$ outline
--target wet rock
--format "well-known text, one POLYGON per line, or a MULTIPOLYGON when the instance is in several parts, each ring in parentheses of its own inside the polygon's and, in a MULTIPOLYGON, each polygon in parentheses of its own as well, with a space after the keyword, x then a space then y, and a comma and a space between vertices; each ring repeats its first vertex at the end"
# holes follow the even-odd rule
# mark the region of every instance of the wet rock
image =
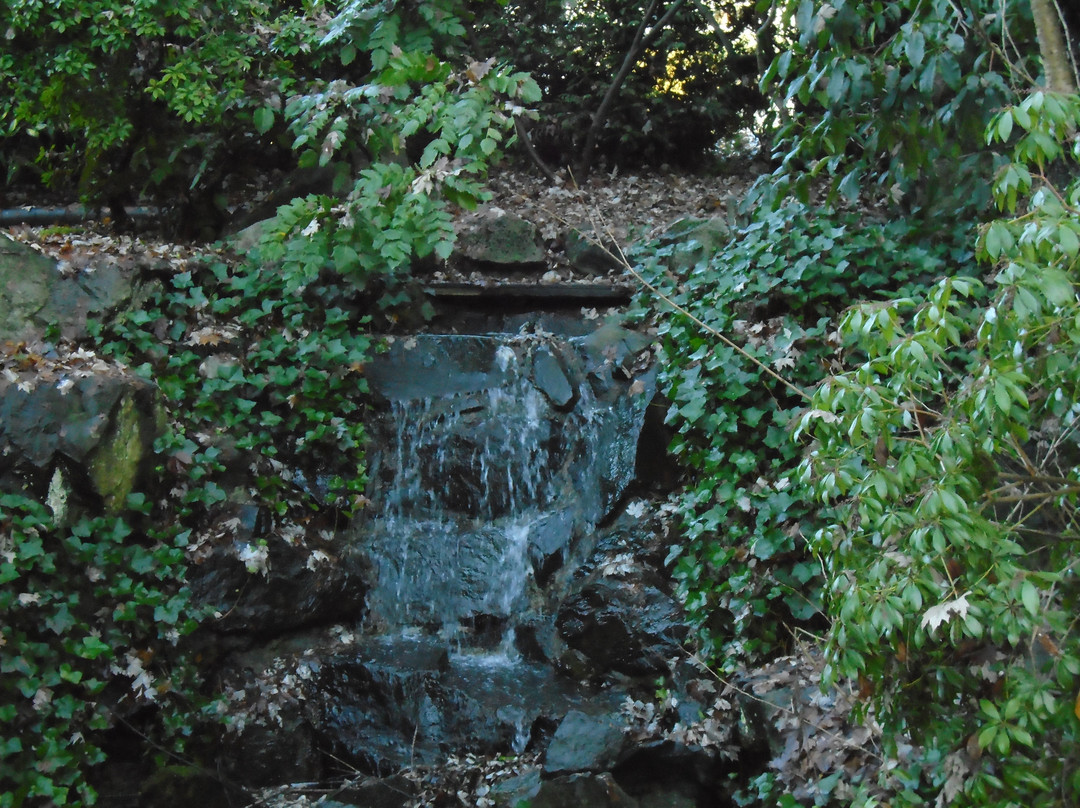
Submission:
POLYGON ((575 513, 568 508, 546 514, 533 523, 530 530, 530 542, 528 550, 534 576, 538 585, 545 586, 552 576, 566 561, 575 530, 575 513))
POLYGON ((516 808, 523 803, 531 805, 531 801, 539 791, 542 786, 540 769, 535 768, 514 776, 502 779, 493 784, 488 796, 493 800, 498 808, 516 808))
POLYGON ((211 625, 219 633, 267 638, 313 624, 341 621, 358 621, 362 615, 371 576, 364 557, 358 554, 341 538, 291 544, 279 537, 260 537, 258 529, 264 520, 249 507, 240 506, 223 514, 237 522, 228 528, 236 532, 232 540, 213 548, 189 569, 188 583, 197 601, 211 607, 223 615, 211 625), (260 548, 260 540, 265 542, 266 560, 262 570, 245 561, 245 548, 260 548))
POLYGON ((437 638, 383 637, 364 642, 349 654, 337 654, 322 663, 317 691, 306 701, 314 725, 319 728, 323 747, 371 772, 395 771, 404 765, 440 763, 450 753, 499 754, 523 752, 545 724, 575 708, 601 712, 617 709, 610 693, 591 694, 558 677, 551 668, 510 658, 500 653, 447 654, 446 643, 437 638))
POLYGON ((67 374, 60 370, 50 374, 20 374, 0 378, 0 456, 4 461, 0 471, 0 485, 26 487, 42 494, 57 467, 64 467, 73 489, 101 502, 106 511, 115 513, 124 508, 127 496, 151 478, 154 440, 163 432, 165 415, 157 387, 149 382, 102 363, 102 370, 67 374))
POLYGON ((616 580, 601 578, 589 582, 564 600, 558 609, 557 625, 561 637, 569 647, 577 650, 589 659, 595 672, 610 670, 632 675, 662 674, 667 668, 666 660, 681 653, 681 642, 686 636, 687 629, 680 619, 680 608, 670 596, 653 585, 630 586, 616 580))
POLYGON ((543 781, 542 785, 529 804, 531 808, 602 808, 639 808, 638 802, 623 791, 608 772, 599 775, 585 774, 574 774, 543 781))
POLYGON ((503 271, 544 269, 546 263, 546 253, 540 241, 539 232, 535 226, 521 218, 497 209, 486 209, 465 219, 460 226, 456 248, 458 254, 485 267, 496 268, 503 271))
POLYGON ((549 348, 540 348, 533 356, 533 379, 537 387, 556 409, 563 410, 573 403, 575 396, 575 389, 567 375, 566 371, 556 354, 549 348))
POLYGON ((579 711, 570 711, 562 720, 546 751, 543 769, 546 774, 559 774, 590 771, 597 772, 608 770, 617 760, 625 744, 625 723, 618 713, 593 716, 579 711))
POLYGON ((568 561, 578 538, 612 511, 633 478, 637 439, 655 380, 655 371, 634 352, 649 340, 612 324, 596 335, 580 339, 424 335, 398 341, 368 365, 370 389, 387 405, 372 427, 370 508, 349 527, 355 542, 369 553, 379 581, 371 600, 373 617, 391 624, 424 625, 471 619, 478 615, 509 617, 568 561), (612 361, 624 363, 614 375, 612 361))

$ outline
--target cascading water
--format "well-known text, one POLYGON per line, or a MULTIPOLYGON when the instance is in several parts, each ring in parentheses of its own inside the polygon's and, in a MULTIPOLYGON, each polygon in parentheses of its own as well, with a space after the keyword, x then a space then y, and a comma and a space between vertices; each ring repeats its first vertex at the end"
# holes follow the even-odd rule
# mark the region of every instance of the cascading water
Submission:
POLYGON ((375 514, 365 527, 365 541, 379 580, 369 599, 369 624, 387 628, 421 626, 445 630, 480 615, 505 621, 521 610, 544 546, 569 545, 575 533, 588 532, 632 476, 634 441, 621 438, 639 429, 644 404, 616 405, 597 401, 591 380, 568 343, 556 349, 544 341, 485 337, 429 337, 410 349, 400 348, 398 360, 439 353, 425 342, 440 341, 450 353, 429 367, 411 367, 406 360, 392 363, 398 372, 387 382, 389 406, 379 451, 374 454, 371 489, 375 514))
POLYGON ((325 707, 319 722, 336 749, 375 768, 434 758, 468 739, 469 749, 522 749, 538 716, 565 713, 583 698, 572 682, 561 677, 537 645, 540 633, 554 631, 553 594, 592 547, 595 526, 614 509, 633 475, 637 440, 653 384, 652 370, 635 373, 625 367, 642 348, 625 347, 636 336, 617 328, 595 337, 558 339, 516 336, 420 336, 398 341, 367 368, 368 382, 383 404, 381 417, 373 424, 368 508, 350 528, 351 539, 374 573, 366 597, 362 642, 324 667, 325 707))
MULTIPOLYGON (((550 425, 540 418, 541 394, 514 371, 504 386, 476 393, 393 402, 393 445, 384 453, 389 466, 380 470, 386 491, 385 506, 370 528, 370 549, 377 566, 378 584, 369 605, 375 618, 391 626, 434 624, 450 625, 477 613, 506 618, 524 593, 531 570, 528 555, 530 528, 544 505, 553 495, 549 464, 550 425)), ((511 351, 501 354, 505 372, 517 360, 511 351)))

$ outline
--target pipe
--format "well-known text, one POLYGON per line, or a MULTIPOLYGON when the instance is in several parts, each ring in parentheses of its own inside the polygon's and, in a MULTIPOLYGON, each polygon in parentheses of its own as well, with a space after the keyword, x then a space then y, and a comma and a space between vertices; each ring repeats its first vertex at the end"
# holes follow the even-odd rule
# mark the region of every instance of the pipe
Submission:
MULTIPOLYGON (((27 224, 33 225, 70 224, 104 219, 103 210, 98 208, 76 205, 75 206, 51 208, 23 207, 0 210, 0 226, 27 224)), ((154 218, 160 215, 160 208, 139 206, 123 208, 128 217, 136 219, 154 218)))

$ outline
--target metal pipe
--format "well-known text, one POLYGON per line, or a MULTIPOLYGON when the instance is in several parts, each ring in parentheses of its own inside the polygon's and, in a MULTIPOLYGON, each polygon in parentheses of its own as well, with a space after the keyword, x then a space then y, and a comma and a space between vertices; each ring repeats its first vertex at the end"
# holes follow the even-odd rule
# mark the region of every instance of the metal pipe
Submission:
MULTIPOLYGON (((7 226, 23 224, 39 225, 58 224, 69 224, 104 219, 104 209, 78 205, 59 208, 23 207, 0 210, 0 226, 7 226)), ((126 215, 131 218, 142 219, 157 217, 161 213, 157 207, 124 207, 126 215)))

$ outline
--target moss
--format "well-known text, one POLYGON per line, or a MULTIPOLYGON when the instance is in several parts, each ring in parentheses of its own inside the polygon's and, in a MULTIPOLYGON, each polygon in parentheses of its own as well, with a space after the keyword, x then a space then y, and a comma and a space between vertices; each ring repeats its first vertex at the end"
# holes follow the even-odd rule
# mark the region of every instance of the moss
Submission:
POLYGON ((107 513, 115 514, 122 510, 129 494, 133 491, 149 440, 143 431, 148 431, 132 394, 123 396, 115 409, 109 435, 101 442, 90 461, 89 471, 95 490, 102 496, 107 513))

